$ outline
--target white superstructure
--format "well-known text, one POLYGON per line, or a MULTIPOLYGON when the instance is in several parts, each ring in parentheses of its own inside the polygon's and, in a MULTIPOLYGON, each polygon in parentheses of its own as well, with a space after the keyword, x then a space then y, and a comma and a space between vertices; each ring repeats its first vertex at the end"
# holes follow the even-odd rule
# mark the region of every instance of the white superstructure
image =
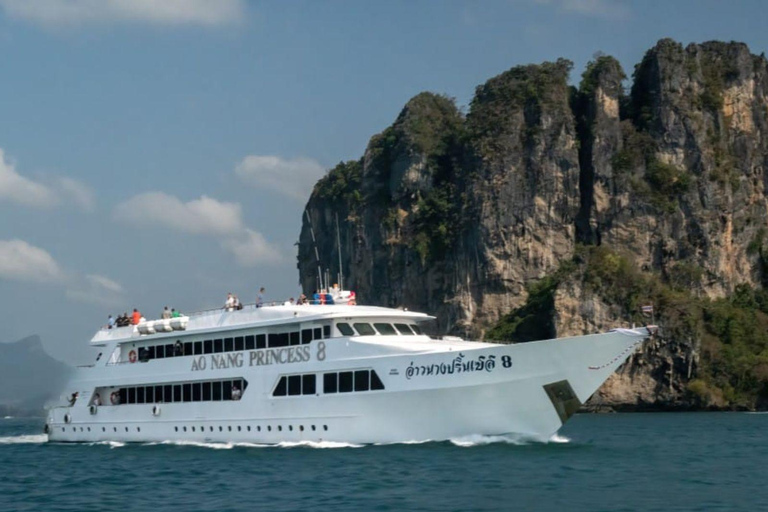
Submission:
POLYGON ((421 313, 377 307, 340 305, 283 305, 230 311, 218 310, 176 319, 174 325, 132 326, 98 331, 90 343, 100 351, 94 365, 79 369, 62 396, 75 398, 50 408, 46 424, 49 440, 58 442, 187 440, 191 441, 272 443, 298 441, 332 441, 356 443, 378 443, 447 439, 470 435, 517 434, 545 439, 552 435, 631 354, 650 333, 649 329, 619 329, 601 334, 509 345, 462 341, 457 338, 433 339, 421 333, 419 324, 433 318, 421 313))

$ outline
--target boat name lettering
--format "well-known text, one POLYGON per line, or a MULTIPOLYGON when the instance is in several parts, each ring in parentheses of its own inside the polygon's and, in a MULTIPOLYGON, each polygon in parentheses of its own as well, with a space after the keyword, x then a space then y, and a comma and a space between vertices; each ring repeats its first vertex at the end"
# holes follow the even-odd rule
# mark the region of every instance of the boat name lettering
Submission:
POLYGON ((242 352, 226 354, 213 354, 209 356, 201 356, 193 359, 192 364, 191 371, 199 371, 208 369, 213 370, 220 369, 241 368, 245 365, 252 367, 276 364, 287 364, 304 362, 308 362, 311 358, 310 347, 307 345, 298 347, 263 349, 254 351, 250 351, 246 354, 242 352))
MULTIPOLYGON (((431 364, 427 365, 415 365, 412 361, 405 371, 406 378, 420 377, 440 375, 448 375, 472 372, 492 372, 496 367, 496 356, 492 355, 486 356, 482 355, 474 359, 464 359, 467 357, 462 353, 458 353, 460 354, 448 363, 431 364)), ((503 368, 509 368, 512 366, 511 359, 507 356, 503 356, 503 368)))

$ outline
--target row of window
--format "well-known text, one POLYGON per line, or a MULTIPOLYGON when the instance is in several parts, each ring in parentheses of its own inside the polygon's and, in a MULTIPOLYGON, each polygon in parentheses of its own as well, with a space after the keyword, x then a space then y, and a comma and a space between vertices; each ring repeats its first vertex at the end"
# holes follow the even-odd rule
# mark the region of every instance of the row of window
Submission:
POLYGON ((308 395, 312 395, 316 393, 316 374, 305 374, 303 375, 298 375, 282 376, 278 382, 273 393, 273 396, 285 396, 308 395))
POLYGON ((422 334, 421 328, 414 324, 397 324, 381 323, 375 323, 372 325, 369 323, 362 322, 360 323, 355 323, 351 325, 347 323, 337 323, 337 327, 343 336, 352 336, 357 335, 361 336, 386 335, 418 335, 422 334))
MULTIPOLYGON (((185 426, 181 427, 175 426, 173 431, 178 432, 180 431, 187 432, 189 427, 185 426)), ((86 427, 79 427, 79 431, 82 432, 91 432, 91 426, 86 427)), ((277 425, 276 431, 283 432, 283 425, 277 425)), ((298 431, 303 432, 305 431, 304 425, 298 425, 298 431)), ((243 427, 239 424, 236 428, 237 432, 243 432, 243 427)), ((262 432, 262 427, 260 425, 255 427, 256 432, 262 432)), ((272 425, 267 425, 265 431, 272 432, 272 425)), ((294 425, 288 425, 288 431, 294 431, 294 425)), ((247 424, 246 428, 247 432, 251 432, 252 430, 251 426, 247 424)), ((311 425, 310 427, 313 432, 317 430, 316 425, 311 425)), ((233 426, 228 426, 226 431, 231 432, 233 431, 233 426)), ((323 431, 328 431, 328 425, 322 425, 323 431)), ((196 432, 196 426, 191 426, 190 428, 191 432, 196 432)), ((223 432, 224 430, 223 426, 218 426, 218 432, 223 432)), ((201 432, 205 432, 205 427, 200 425, 199 430, 201 432)), ((214 427, 209 425, 209 431, 214 433, 214 427)), ((73 432, 78 432, 78 427, 71 427, 73 432)), ((141 427, 135 427, 136 432, 141 432, 141 427)), ((61 427, 61 432, 66 432, 66 427, 61 427)), ((102 432, 106 432, 107 428, 102 426, 102 432)), ((117 432, 118 428, 113 426, 113 432, 117 432)), ((129 427, 124 427, 125 432, 129 432, 129 427)))
POLYGON ((174 343, 139 348, 138 359, 142 361, 174 357, 259 349, 284 347, 307 344, 314 340, 330 337, 330 325, 326 326, 280 333, 261 334, 241 336, 182 343, 180 340, 174 343))
POLYGON ((220 401, 239 400, 249 383, 244 379, 236 379, 234 380, 199 381, 198 382, 167 385, 154 385, 121 388, 108 398, 113 405, 128 404, 145 404, 183 402, 220 401))
POLYGON ((356 371, 351 371, 324 373, 323 378, 323 392, 327 394, 337 393, 356 392, 380 390, 384 390, 384 385, 374 370, 360 370, 356 371))

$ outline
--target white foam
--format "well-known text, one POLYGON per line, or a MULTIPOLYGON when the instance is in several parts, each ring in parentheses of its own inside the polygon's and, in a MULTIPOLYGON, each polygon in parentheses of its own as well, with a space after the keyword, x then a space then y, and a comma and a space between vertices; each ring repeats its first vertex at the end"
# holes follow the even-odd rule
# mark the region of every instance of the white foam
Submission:
POLYGON ((0 437, 0 444, 39 444, 44 443, 48 441, 48 436, 45 434, 39 434, 35 435, 24 435, 8 437, 0 437))
POLYGON ((3 419, 13 419, 13 416, 4 416, 3 419))
POLYGON ((550 437, 549 442, 562 444, 563 443, 570 443, 571 439, 566 437, 558 434, 554 434, 554 435, 550 437))
POLYGON ((496 443, 517 445, 522 446, 534 443, 554 443, 558 444, 571 442, 569 438, 555 434, 548 439, 539 438, 530 436, 508 434, 495 436, 487 435, 470 435, 451 439, 450 442, 455 445, 461 447, 467 447, 482 446, 496 443))
POLYGON ((218 442, 180 441, 173 441, 172 440, 144 444, 144 446, 163 445, 188 446, 221 450, 223 449, 227 450, 235 448, 293 448, 304 447, 320 449, 339 448, 357 448, 363 446, 358 444, 324 441, 314 442, 316 441, 284 442, 273 444, 250 443, 244 442, 218 442))

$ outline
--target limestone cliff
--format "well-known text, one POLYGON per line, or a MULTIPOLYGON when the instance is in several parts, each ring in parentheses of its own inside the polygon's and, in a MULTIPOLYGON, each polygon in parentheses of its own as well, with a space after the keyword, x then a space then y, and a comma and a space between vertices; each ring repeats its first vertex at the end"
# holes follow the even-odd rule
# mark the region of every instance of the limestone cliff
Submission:
POLYGON ((587 68, 577 89, 568 85, 571 63, 563 60, 513 68, 479 86, 465 116, 450 98, 425 92, 411 99, 391 126, 371 140, 361 160, 339 164, 318 182, 309 200, 300 237, 298 270, 305 291, 317 289, 317 247, 322 268, 336 277, 341 259, 347 287, 356 290, 363 302, 428 311, 438 316, 435 332, 519 341, 592 332, 643 319, 638 313, 640 303, 653 303, 665 328, 662 337, 649 344, 593 397, 592 406, 622 408, 757 407, 768 397, 768 355, 758 330, 744 336, 729 329, 727 319, 746 315, 759 325, 768 319, 763 293, 768 202, 764 188, 768 182, 768 66, 764 57, 753 56, 744 44, 713 42, 683 46, 663 39, 636 66, 630 91, 623 90, 625 75, 616 59, 599 55, 587 68), (746 366, 750 379, 738 379, 721 368, 746 366))

